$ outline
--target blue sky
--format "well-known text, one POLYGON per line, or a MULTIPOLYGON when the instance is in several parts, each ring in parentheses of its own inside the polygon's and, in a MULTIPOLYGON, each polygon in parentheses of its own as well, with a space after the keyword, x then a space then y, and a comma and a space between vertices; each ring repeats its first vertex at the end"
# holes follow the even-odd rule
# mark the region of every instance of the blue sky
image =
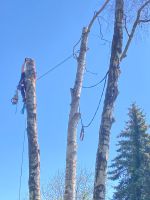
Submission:
MULTIPOLYGON (((1 108, 0 117, 1 121, 0 160, 1 158, 0 175, 0 195, 2 200, 18 200, 18 194, 21 158, 23 135, 25 127, 25 121, 26 115, 21 115, 20 112, 22 106, 21 97, 19 102, 17 115, 14 108, 9 101, 13 95, 20 77, 20 72, 22 63, 25 57, 30 57, 35 58, 38 76, 42 74, 58 63, 72 53, 72 49, 75 43, 79 40, 83 26, 87 25, 94 12, 102 2, 97 0, 80 0, 72 1, 66 0, 62 1, 36 0, 28 0, 24 1, 16 0, 1 1, 0 14, 1 33, 0 42, 1 68, 0 66, 1 82, 0 86, 1 108)), ((70 59, 69 61, 56 70, 37 82, 37 96, 38 126, 39 142, 41 150, 41 184, 46 183, 50 177, 54 175, 58 169, 64 169, 65 165, 66 142, 67 132, 68 115, 70 107, 70 88, 73 87, 76 69, 76 60, 70 59)), ((113 126, 111 133, 111 137, 110 160, 115 154, 116 135, 124 128, 124 123, 127 119, 127 109, 131 103, 136 101, 138 105, 142 107, 147 115, 148 122, 150 122, 150 111, 149 106, 150 98, 149 89, 150 81, 149 76, 150 72, 149 63, 149 53, 150 41, 145 32, 139 39, 137 35, 133 41, 127 57, 121 64, 121 74, 119 82, 119 89, 120 93, 117 100, 115 108, 115 114, 116 122, 113 126)), ((87 54, 87 68, 98 75, 94 75, 87 73, 85 74, 84 85, 89 85, 94 84, 102 78, 107 70, 109 65, 110 45, 103 43, 98 36, 99 34, 98 24, 96 23, 91 32, 89 40, 89 50, 87 54)), ((84 167, 94 170, 98 138, 98 134, 102 105, 92 125, 87 129, 84 141, 78 143, 78 166, 84 167)), ((84 89, 81 98, 81 104, 82 116, 85 124, 87 124, 95 111, 102 89, 102 85, 92 89, 84 89)), ((24 159, 21 196, 24 197, 28 189, 28 165, 27 138, 26 138, 24 159)), ((106 23, 104 26, 104 34, 107 39, 111 41, 113 26, 111 26, 105 31, 106 23)), ((79 138, 80 127, 77 134, 79 138)))

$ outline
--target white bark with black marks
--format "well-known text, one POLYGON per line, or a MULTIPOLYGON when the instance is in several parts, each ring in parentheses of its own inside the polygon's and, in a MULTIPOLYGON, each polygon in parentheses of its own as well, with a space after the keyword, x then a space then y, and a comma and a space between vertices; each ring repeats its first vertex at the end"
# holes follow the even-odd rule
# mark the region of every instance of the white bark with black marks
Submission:
POLYGON ((71 107, 69 116, 68 129, 67 142, 66 163, 65 185, 65 187, 64 200, 75 200, 76 188, 76 172, 77 152, 77 144, 76 137, 77 125, 80 118, 79 108, 79 104, 81 93, 83 82, 83 78, 85 69, 86 55, 88 39, 88 36, 92 27, 94 22, 100 13, 103 11, 110 0, 105 0, 103 4, 93 17, 90 22, 88 26, 83 28, 81 40, 80 51, 79 56, 77 59, 78 64, 77 69, 76 77, 74 87, 71 91, 71 107))
POLYGON ((76 172, 77 152, 77 148, 76 135, 77 125, 80 118, 79 107, 79 103, 81 92, 83 80, 83 78, 85 70, 85 64, 87 47, 88 33, 87 28, 83 28, 81 42, 80 51, 78 59, 78 64, 75 82, 74 87, 71 91, 71 108, 69 116, 68 130, 67 143, 66 162, 66 168, 65 183, 65 187, 64 200, 75 200, 76 188, 76 172))
POLYGON ((40 161, 39 148, 38 141, 37 128, 37 124, 36 97, 36 89, 35 70, 35 64, 33 60, 31 59, 26 62, 26 99, 27 119, 27 125, 28 145, 29 165, 29 200, 39 200, 41 199, 40 194, 40 161))
POLYGON ((113 116, 113 112, 114 104, 118 95, 118 80, 120 72, 119 63, 120 65, 120 58, 122 51, 123 29, 123 19, 124 1, 122 0, 116 0, 115 13, 114 33, 112 42, 111 55, 109 70, 108 77, 106 92, 105 97, 103 111, 102 113, 100 129, 99 134, 99 140, 97 153, 96 160, 96 165, 95 178, 94 187, 93 200, 105 200, 105 196, 106 186, 105 187, 107 172, 107 162, 108 160, 109 148, 110 132, 112 124, 114 120, 113 116))

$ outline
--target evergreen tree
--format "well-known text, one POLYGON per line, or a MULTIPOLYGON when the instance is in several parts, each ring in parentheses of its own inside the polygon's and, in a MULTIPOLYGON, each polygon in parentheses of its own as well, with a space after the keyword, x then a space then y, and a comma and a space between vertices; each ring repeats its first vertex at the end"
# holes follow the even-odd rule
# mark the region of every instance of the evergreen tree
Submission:
POLYGON ((125 130, 123 130, 117 138, 120 138, 118 144, 117 155, 112 162, 110 169, 108 173, 110 177, 109 178, 114 181, 117 181, 117 185, 115 187, 115 192, 112 199, 119 200, 150 200, 150 136, 147 132, 149 127, 146 123, 145 116, 141 110, 133 103, 128 113, 129 119, 126 125, 125 130))

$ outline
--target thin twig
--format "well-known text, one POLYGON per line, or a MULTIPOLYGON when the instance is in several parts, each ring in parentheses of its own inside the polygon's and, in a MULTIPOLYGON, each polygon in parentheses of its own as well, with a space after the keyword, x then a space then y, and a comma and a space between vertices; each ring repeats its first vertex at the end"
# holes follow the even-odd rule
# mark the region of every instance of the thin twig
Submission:
POLYGON ((143 19, 139 20, 139 23, 146 23, 150 22, 150 19, 143 19))
POLYGON ((125 29, 128 36, 129 38, 130 36, 127 26, 127 22, 126 17, 127 19, 126 14, 124 19, 125 23, 125 29))

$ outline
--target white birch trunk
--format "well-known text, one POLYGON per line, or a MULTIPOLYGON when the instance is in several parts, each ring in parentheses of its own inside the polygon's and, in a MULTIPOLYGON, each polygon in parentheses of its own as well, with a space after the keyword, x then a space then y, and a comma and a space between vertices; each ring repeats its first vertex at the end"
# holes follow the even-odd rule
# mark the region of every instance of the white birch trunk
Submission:
POLYGON ((71 107, 69 117, 68 128, 67 143, 66 162, 66 166, 65 183, 65 187, 64 200, 75 200, 76 188, 76 172, 77 152, 77 146, 76 131, 78 122, 80 118, 79 107, 79 103, 81 92, 85 67, 85 63, 87 47, 88 34, 88 30, 87 28, 83 28, 82 36, 81 41, 80 51, 78 59, 78 63, 76 77, 74 87, 71 91, 71 107))
POLYGON ((118 80, 120 72, 119 63, 120 65, 120 58, 122 51, 123 28, 123 8, 124 4, 123 0, 116 0, 115 13, 114 33, 112 43, 111 56, 109 69, 107 85, 104 103, 99 134, 99 140, 97 153, 96 160, 96 165, 95 178, 94 187, 93 200, 104 200, 105 198, 105 190, 106 192, 105 186, 107 174, 107 162, 108 160, 109 148, 110 132, 112 124, 114 120, 112 114, 113 116, 113 112, 114 104, 118 95, 118 80))
POLYGON ((36 89, 35 70, 35 64, 33 60, 32 59, 28 60, 26 63, 26 99, 27 119, 27 125, 28 145, 29 165, 29 200, 40 200, 40 161, 39 148, 38 141, 37 128, 37 124, 36 97, 36 89))

